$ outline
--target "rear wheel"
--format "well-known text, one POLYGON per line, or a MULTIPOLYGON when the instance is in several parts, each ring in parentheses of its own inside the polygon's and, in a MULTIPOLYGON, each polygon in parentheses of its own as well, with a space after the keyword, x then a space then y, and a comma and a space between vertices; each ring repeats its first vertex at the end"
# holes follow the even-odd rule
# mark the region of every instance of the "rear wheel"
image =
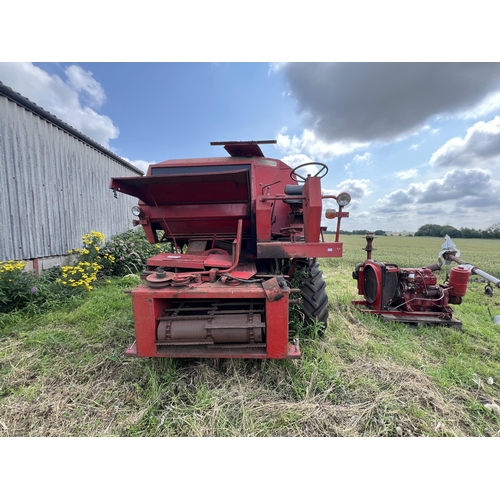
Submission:
POLYGON ((317 320, 325 326, 322 330, 327 327, 328 314, 328 297, 326 291, 326 284, 323 278, 323 274, 316 259, 302 259, 298 261, 296 271, 300 277, 300 284, 297 284, 301 291, 301 309, 304 315, 306 324, 314 324, 317 320))

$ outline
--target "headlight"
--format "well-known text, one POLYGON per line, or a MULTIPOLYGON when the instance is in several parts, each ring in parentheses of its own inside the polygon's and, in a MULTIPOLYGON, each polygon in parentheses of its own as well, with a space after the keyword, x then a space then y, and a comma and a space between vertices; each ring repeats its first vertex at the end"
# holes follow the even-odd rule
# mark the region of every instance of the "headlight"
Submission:
POLYGON ((136 206, 132 207, 131 211, 134 216, 139 217, 142 215, 142 211, 139 206, 136 206))
POLYGON ((342 192, 344 193, 340 193, 337 197, 337 202, 339 206, 344 207, 348 205, 351 201, 351 197, 348 193, 342 192))

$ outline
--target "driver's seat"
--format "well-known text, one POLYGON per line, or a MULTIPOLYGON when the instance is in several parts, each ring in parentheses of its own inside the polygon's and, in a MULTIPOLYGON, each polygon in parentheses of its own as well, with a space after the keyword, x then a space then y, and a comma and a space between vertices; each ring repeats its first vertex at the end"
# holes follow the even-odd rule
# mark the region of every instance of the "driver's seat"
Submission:
MULTIPOLYGON (((284 193, 285 195, 294 196, 301 196, 303 193, 303 188, 304 184, 299 184, 297 185, 285 185, 284 193)), ((292 206, 297 208, 302 206, 303 202, 303 200, 290 200, 284 199, 283 201, 288 204, 292 206)))

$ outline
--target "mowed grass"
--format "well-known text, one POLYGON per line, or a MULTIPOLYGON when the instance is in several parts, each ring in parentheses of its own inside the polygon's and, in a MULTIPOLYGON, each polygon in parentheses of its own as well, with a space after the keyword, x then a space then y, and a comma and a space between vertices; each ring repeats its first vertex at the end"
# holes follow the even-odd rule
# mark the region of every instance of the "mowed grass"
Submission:
MULTIPOLYGON (((359 313, 350 304, 357 296, 356 282, 350 277, 356 263, 365 261, 365 239, 360 236, 344 236, 344 258, 321 261, 329 296, 329 327, 322 338, 301 337, 302 360, 221 360, 129 359, 122 354, 133 340, 134 332, 130 296, 122 292, 135 286, 135 278, 115 279, 60 309, 34 317, 16 314, 0 317, 0 436, 500 436, 500 329, 489 316, 500 314, 500 289, 495 288, 493 298, 484 294, 484 283, 472 282, 461 306, 454 306, 455 317, 463 322, 462 333, 445 327, 416 327, 382 322, 379 318, 359 313)), ((439 238, 376 237, 373 258, 405 267, 419 267, 435 262, 443 241, 439 238)), ((500 276, 499 240, 455 240, 464 259, 495 276, 500 276)), ((439 282, 445 281, 446 268, 437 273, 439 282)))

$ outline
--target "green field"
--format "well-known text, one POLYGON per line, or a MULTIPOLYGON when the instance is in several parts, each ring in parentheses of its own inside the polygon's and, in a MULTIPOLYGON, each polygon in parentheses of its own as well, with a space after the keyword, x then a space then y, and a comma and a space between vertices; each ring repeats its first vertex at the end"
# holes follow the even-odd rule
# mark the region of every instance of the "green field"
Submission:
MULTIPOLYGON (((484 283, 472 281, 462 304, 454 307, 456 318, 463 322, 463 332, 443 327, 416 327, 382 322, 379 318, 358 313, 350 304, 357 297, 356 282, 350 277, 356 263, 365 261, 365 239, 360 236, 344 236, 344 258, 321 261, 328 288, 330 320, 323 338, 299 336, 303 359, 279 361, 130 359, 122 355, 133 339, 133 321, 130 296, 122 292, 135 284, 135 278, 115 278, 68 304, 63 310, 54 309, 33 318, 24 313, 0 316, 0 436, 500 436, 500 329, 489 316, 500 314, 500 289, 496 289, 492 298, 484 294, 484 283)), ((374 259, 409 267, 419 267, 436 262, 443 238, 381 237, 374 240, 374 259)), ((500 278, 500 240, 455 240, 463 259, 500 278)), ((445 268, 437 273, 439 282, 445 281, 445 268)))
MULTIPOLYGON (((402 267, 421 267, 436 262, 441 247, 444 242, 444 238, 424 237, 413 237, 381 236, 374 239, 373 246, 377 250, 373 252, 372 259, 384 262, 392 262, 402 267)), ((461 259, 496 277, 500 277, 500 240, 490 239, 454 239, 453 241, 459 250, 461 259)), ((344 245, 344 256, 341 260, 343 265, 352 266, 357 262, 363 262, 366 258, 366 253, 363 249, 367 246, 365 237, 357 235, 341 235, 341 240, 344 245)))

